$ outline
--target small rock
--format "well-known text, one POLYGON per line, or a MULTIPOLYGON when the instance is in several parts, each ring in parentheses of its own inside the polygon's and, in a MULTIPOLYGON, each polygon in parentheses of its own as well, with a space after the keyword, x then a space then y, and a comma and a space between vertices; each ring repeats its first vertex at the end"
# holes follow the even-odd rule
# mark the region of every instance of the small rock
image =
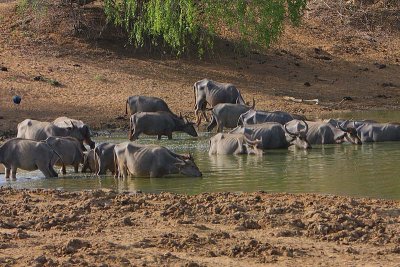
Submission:
POLYGON ((385 64, 381 64, 376 62, 376 63, 373 64, 379 69, 383 69, 387 67, 386 66, 385 64))
POLYGON ((7 67, 2 66, 1 69, 1 71, 8 71, 7 67))
POLYGON ((64 252, 68 254, 71 254, 76 252, 80 249, 86 247, 91 247, 90 243, 86 241, 78 239, 71 239, 64 248, 64 252))
POLYGON ((382 82, 382 87, 395 87, 397 86, 390 82, 384 82, 383 84, 382 82))
POLYGON ((383 94, 379 94, 373 97, 378 98, 383 98, 384 99, 391 98, 391 96, 387 96, 383 94))
POLYGON ((341 99, 348 101, 353 101, 353 98, 349 96, 345 96, 341 99))
POLYGON ((42 81, 43 79, 43 77, 39 75, 40 76, 36 76, 32 79, 35 81, 42 81))
POLYGON ((310 82, 306 82, 305 81, 304 86, 310 87, 311 86, 310 82))
POLYGON ((128 226, 132 226, 133 224, 130 218, 131 217, 125 217, 123 220, 123 224, 128 226))
POLYGON ((38 257, 33 261, 36 263, 36 266, 42 266, 48 261, 46 257, 43 255, 42 255, 38 257))

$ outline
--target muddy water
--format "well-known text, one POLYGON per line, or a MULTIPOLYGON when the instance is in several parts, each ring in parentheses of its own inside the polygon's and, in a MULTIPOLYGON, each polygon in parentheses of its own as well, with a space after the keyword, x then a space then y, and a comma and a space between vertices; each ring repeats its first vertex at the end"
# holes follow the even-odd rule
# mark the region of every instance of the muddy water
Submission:
MULTIPOLYGON (((160 144, 180 153, 190 152, 194 155, 196 162, 203 174, 203 178, 191 178, 178 175, 164 178, 133 178, 126 180, 117 180, 110 176, 98 177, 89 174, 77 175, 70 173, 58 178, 46 179, 39 171, 31 172, 19 171, 16 181, 5 181, 4 175, 0 175, 0 186, 9 186, 17 188, 55 188, 69 190, 80 190, 104 188, 109 188, 121 191, 130 191, 157 192, 166 191, 193 194, 204 192, 222 191, 247 192, 262 190, 269 192, 313 192, 344 195, 400 199, 400 142, 365 144, 361 146, 347 145, 336 145, 314 146, 311 151, 294 150, 279 150, 267 151, 264 156, 209 156, 207 152, 209 134, 203 133, 198 139, 179 134, 174 136, 175 140, 170 141, 165 139, 158 141, 151 137, 145 137, 139 140, 140 143, 149 143, 160 144)), ((96 142, 121 142, 126 140, 125 135, 114 135, 110 138, 105 137, 97 138, 96 142)))

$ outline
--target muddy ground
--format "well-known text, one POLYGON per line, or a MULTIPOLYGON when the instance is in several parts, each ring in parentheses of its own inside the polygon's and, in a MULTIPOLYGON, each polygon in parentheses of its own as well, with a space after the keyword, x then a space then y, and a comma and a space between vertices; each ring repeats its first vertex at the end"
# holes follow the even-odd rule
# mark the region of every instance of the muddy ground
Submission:
POLYGON ((17 190, 1 188, 0 193, 0 265, 7 266, 217 266, 397 266, 400 255, 400 202, 394 201, 350 198, 335 196, 307 194, 270 194, 262 192, 241 194, 225 193, 202 194, 195 196, 176 195, 168 193, 154 194, 121 194, 111 191, 99 191, 74 193, 51 190, 17 190))

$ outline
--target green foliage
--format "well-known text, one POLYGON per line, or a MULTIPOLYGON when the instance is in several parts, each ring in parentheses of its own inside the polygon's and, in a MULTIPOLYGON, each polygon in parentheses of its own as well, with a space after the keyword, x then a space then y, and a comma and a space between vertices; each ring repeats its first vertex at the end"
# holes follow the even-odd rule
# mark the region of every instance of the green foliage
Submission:
POLYGON ((278 38, 283 29, 284 24, 287 18, 294 24, 299 24, 307 0, 198 0, 104 0, 104 8, 108 21, 125 28, 129 35, 129 39, 134 46, 139 47, 146 45, 169 47, 178 55, 193 48, 197 48, 200 55, 207 49, 212 48, 214 37, 227 31, 238 41, 244 44, 267 47, 278 38))

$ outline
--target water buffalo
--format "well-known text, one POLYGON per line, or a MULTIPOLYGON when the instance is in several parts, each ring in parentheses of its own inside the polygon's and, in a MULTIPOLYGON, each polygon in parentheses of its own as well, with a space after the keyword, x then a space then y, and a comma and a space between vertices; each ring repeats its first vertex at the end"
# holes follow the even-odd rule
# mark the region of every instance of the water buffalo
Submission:
POLYGON ((209 155, 213 155, 218 154, 222 155, 239 154, 253 154, 262 155, 263 151, 257 147, 263 142, 260 140, 254 140, 244 134, 222 133, 218 133, 210 139, 209 155))
POLYGON ((197 119, 196 123, 200 126, 201 120, 201 114, 208 122, 208 119, 205 113, 206 109, 207 103, 212 107, 213 107, 220 103, 229 103, 236 104, 234 103, 245 105, 245 103, 239 91, 233 84, 225 83, 220 83, 207 79, 202 79, 202 80, 195 82, 193 87, 195 100, 195 115, 197 119))
POLYGON ((78 128, 81 133, 82 137, 84 138, 83 140, 92 150, 95 146, 95 142, 91 140, 91 132, 89 126, 82 121, 81 120, 71 119, 67 117, 59 117, 53 121, 53 124, 59 127, 63 128, 67 128, 75 126, 78 128))
POLYGON ((95 159, 95 154, 94 149, 91 149, 88 151, 83 152, 84 158, 82 167, 81 172, 84 173, 90 170, 90 172, 97 173, 99 168, 98 167, 98 163, 95 159))
POLYGON ((5 167, 5 178, 10 178, 10 171, 11 173, 11 178, 15 179, 17 170, 19 168, 24 170, 31 171, 39 169, 46 177, 57 177, 57 172, 53 169, 53 165, 61 159, 54 150, 49 145, 44 142, 20 138, 14 138, 7 141, 0 146, 0 161, 5 167))
POLYGON ((295 114, 291 114, 283 111, 276 111, 270 112, 251 109, 246 112, 240 115, 239 119, 237 124, 240 125, 244 126, 252 124, 259 124, 267 122, 274 122, 279 123, 283 125, 290 121, 294 119, 302 120, 306 120, 305 116, 295 114))
POLYGON ((358 135, 362 142, 374 142, 395 141, 400 141, 400 124, 394 123, 365 123, 358 126, 356 130, 358 135))
POLYGON ((216 105, 212 110, 212 121, 208 126, 206 130, 210 132, 217 124, 217 132, 222 132, 224 127, 231 128, 235 128, 238 124, 238 120, 241 115, 251 109, 254 109, 255 105, 255 102, 253 98, 253 105, 249 106, 240 104, 222 103, 216 105))
POLYGON ((105 175, 107 170, 109 170, 113 175, 115 172, 114 151, 115 144, 109 143, 102 143, 96 147, 94 151, 95 153, 95 161, 97 162, 98 166, 98 170, 97 175, 105 175))
POLYGON ((130 116, 130 129, 128 135, 130 141, 136 140, 141 133, 149 135, 157 135, 159 140, 163 134, 169 138, 167 139, 172 139, 172 132, 179 131, 184 132, 196 138, 198 135, 193 125, 194 123, 190 122, 186 119, 181 116, 177 116, 171 113, 167 112, 139 112, 130 116))
MULTIPOLYGON (((310 144, 339 144, 347 141, 353 144, 362 144, 361 140, 357 135, 356 129, 348 126, 345 129, 344 126, 339 124, 335 127, 329 123, 308 121, 309 129, 307 133, 307 139, 310 144)), ((296 119, 286 124, 289 129, 293 129, 298 130, 302 127, 296 119)))
POLYGON ((245 134, 249 136, 253 139, 257 139, 262 140, 262 149, 268 149, 287 148, 293 145, 298 148, 305 149, 310 149, 311 146, 306 137, 308 129, 307 123, 304 120, 304 125, 305 127, 303 131, 290 132, 286 127, 279 123, 273 122, 243 126, 239 126, 235 129, 230 132, 233 133, 240 133, 245 134))
POLYGON ((129 105, 130 115, 132 115, 138 112, 154 112, 161 111, 168 112, 172 113, 165 101, 161 99, 156 97, 140 96, 134 95, 136 96, 131 96, 127 98, 126 103, 126 116, 128 113, 128 107, 129 105))
POLYGON ((70 137, 58 137, 50 136, 44 141, 62 158, 56 165, 62 166, 61 169, 62 174, 66 174, 66 166, 70 165, 74 167, 75 173, 78 173, 78 170, 80 163, 83 163, 84 159, 83 153, 80 142, 76 138, 70 137))
POLYGON ((39 141, 44 140, 51 136, 58 136, 60 137, 69 136, 73 137, 77 139, 81 142, 81 146, 82 150, 86 150, 82 143, 85 138, 82 134, 78 127, 71 121, 71 126, 65 127, 67 128, 57 126, 53 123, 49 122, 43 122, 29 119, 25 119, 25 120, 18 124, 18 130, 17 137, 20 138, 30 139, 39 141))
POLYGON ((177 174, 179 173, 187 176, 198 177, 202 176, 202 174, 194 162, 193 158, 190 156, 180 155, 173 152, 164 147, 153 145, 141 145, 130 142, 127 142, 115 145, 114 149, 116 177, 126 178, 130 175, 142 177, 162 177, 169 174, 177 174))

